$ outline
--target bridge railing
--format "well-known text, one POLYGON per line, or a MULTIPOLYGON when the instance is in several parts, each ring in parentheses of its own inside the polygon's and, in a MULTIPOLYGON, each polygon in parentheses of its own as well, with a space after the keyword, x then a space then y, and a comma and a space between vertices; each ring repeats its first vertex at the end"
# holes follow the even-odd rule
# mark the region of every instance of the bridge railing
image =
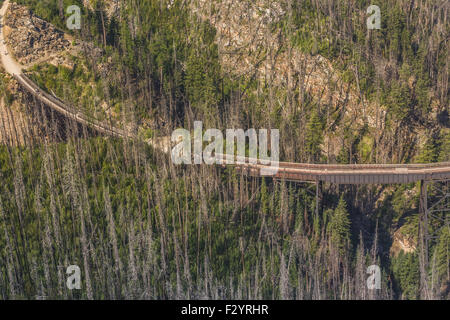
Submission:
MULTIPOLYGON (((445 162, 422 164, 316 164, 304 163, 282 162, 277 162, 277 164, 280 168, 289 169, 297 169, 318 170, 325 171, 329 170, 338 171, 347 171, 370 170, 393 170, 402 171, 402 169, 411 170, 419 170, 437 168, 450 168, 450 162, 445 162)), ((269 160, 262 160, 258 158, 242 157, 242 156, 222 154, 219 153, 215 155, 215 160, 222 160, 223 164, 227 164, 227 160, 230 164, 247 165, 249 166, 254 165, 270 166, 269 160)))
POLYGON ((43 102, 48 104, 59 112, 61 112, 73 119, 85 125, 91 126, 100 131, 114 136, 122 137, 126 137, 132 134, 127 134, 124 130, 116 128, 110 125, 104 123, 94 118, 90 117, 78 110, 68 105, 59 99, 47 93, 40 88, 24 74, 20 75, 14 75, 14 78, 32 94, 36 97, 41 100, 48 100, 43 102))
MULTIPOLYGON (((224 165, 231 164, 235 166, 240 170, 251 175, 262 176, 262 171, 273 172, 273 178, 297 181, 323 181, 335 183, 355 184, 376 183, 408 183, 423 180, 450 179, 450 162, 426 164, 352 164, 348 165, 340 164, 317 164, 282 162, 268 162, 264 160, 234 155, 230 157, 225 154, 215 154, 216 159, 221 159, 224 165)), ((109 135, 126 138, 135 136, 123 130, 104 123, 88 116, 82 112, 66 104, 57 98, 50 95, 42 90, 24 74, 14 76, 19 83, 39 100, 61 113, 86 126, 90 126, 99 131, 109 135)))

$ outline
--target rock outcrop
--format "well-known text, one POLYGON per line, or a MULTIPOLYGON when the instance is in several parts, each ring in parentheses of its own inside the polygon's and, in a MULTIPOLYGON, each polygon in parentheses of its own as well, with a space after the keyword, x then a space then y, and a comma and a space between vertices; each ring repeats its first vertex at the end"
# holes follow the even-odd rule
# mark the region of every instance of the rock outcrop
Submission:
POLYGON ((6 42, 12 50, 15 57, 18 62, 26 66, 46 59, 57 60, 54 64, 62 64, 68 62, 60 55, 64 52, 71 49, 71 45, 70 41, 66 39, 65 34, 61 31, 57 29, 51 24, 34 15, 28 8, 12 2, 7 13, 5 22, 7 35, 6 42))
POLYGON ((339 72, 334 69, 330 61, 322 56, 305 54, 294 48, 289 49, 287 45, 289 41, 281 36, 279 28, 273 26, 282 20, 286 14, 281 2, 225 0, 221 1, 197 0, 193 10, 203 18, 209 20, 217 30, 217 39, 223 65, 228 72, 236 74, 253 76, 256 71, 260 78, 270 81, 274 85, 297 90, 306 90, 324 103, 331 103, 334 107, 349 100, 356 105, 361 103, 359 95, 354 88, 350 88, 341 78, 339 72), (296 87, 304 82, 304 88, 296 87))
MULTIPOLYGON (((344 123, 356 132, 367 123, 372 128, 382 129, 384 125, 385 111, 366 100, 364 96, 359 93, 358 89, 344 81, 340 72, 334 69, 331 62, 319 54, 313 55, 304 53, 297 49, 288 46, 289 40, 283 37, 280 28, 276 26, 287 14, 282 2, 270 2, 259 0, 224 0, 220 1, 202 0, 194 0, 192 10, 204 20, 208 20, 217 29, 217 41, 222 66, 227 73, 239 76, 255 77, 266 83, 271 83, 272 87, 297 93, 300 101, 292 103, 299 108, 303 103, 303 99, 305 92, 321 105, 326 106, 333 113, 340 113, 344 118, 344 123)), ((328 151, 330 157, 336 157, 340 149, 340 138, 343 134, 336 132, 325 135, 325 143, 321 148, 328 151)), ((287 117, 293 112, 288 108, 282 108, 283 115, 287 117)))
POLYGON ((400 228, 394 233, 393 238, 393 242, 390 251, 391 256, 396 256, 402 251, 405 253, 411 253, 415 251, 416 251, 417 247, 416 240, 411 237, 406 235, 402 232, 402 228, 400 228))

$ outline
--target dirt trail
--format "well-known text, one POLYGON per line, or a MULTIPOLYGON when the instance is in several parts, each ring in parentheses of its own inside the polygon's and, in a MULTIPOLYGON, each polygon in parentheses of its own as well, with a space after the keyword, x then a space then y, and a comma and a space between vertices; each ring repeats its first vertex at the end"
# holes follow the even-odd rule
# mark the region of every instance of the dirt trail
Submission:
POLYGON ((3 33, 4 29, 3 27, 4 23, 4 16, 8 9, 9 4, 9 0, 5 0, 0 10, 0 54, 3 65, 7 73, 12 75, 16 74, 17 75, 22 73, 22 66, 17 63, 13 58, 9 51, 5 42, 3 33))

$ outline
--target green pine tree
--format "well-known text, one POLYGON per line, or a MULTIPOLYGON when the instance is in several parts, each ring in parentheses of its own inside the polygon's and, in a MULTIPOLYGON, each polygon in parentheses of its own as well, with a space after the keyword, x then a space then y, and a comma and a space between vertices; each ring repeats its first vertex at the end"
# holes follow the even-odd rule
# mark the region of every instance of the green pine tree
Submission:
POLYGON ((321 145, 323 142, 323 128, 321 120, 316 110, 314 110, 311 115, 309 121, 307 125, 306 136, 306 148, 310 158, 310 161, 319 162, 321 157, 321 145))
POLYGON ((350 248, 350 228, 351 224, 347 207, 345 200, 341 196, 337 207, 334 211, 334 215, 331 215, 330 222, 328 226, 328 232, 330 236, 330 240, 333 247, 337 248, 341 254, 347 253, 350 248))

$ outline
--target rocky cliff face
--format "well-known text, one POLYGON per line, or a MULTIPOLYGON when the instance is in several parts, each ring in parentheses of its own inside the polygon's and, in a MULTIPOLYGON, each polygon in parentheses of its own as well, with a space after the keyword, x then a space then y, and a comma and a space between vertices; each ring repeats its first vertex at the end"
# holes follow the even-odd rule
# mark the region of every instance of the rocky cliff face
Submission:
POLYGON ((393 235, 393 241, 392 245, 390 249, 390 253, 392 256, 396 256, 402 251, 405 253, 410 253, 415 252, 417 248, 417 243, 416 245, 417 240, 413 239, 414 238, 410 235, 402 233, 402 228, 399 228, 393 235))
POLYGON ((53 60, 53 64, 69 63, 60 55, 64 52, 71 49, 71 44, 63 32, 57 29, 52 25, 34 15, 28 8, 19 5, 15 3, 11 3, 6 17, 5 24, 6 42, 12 50, 17 61, 23 65, 27 66, 46 59, 53 60))
MULTIPOLYGON (((217 39, 222 65, 226 72, 239 76, 256 77, 276 88, 293 91, 300 100, 292 103, 299 108, 303 103, 304 93, 307 93, 321 105, 329 107, 331 112, 340 113, 344 118, 343 123, 356 131, 367 122, 370 128, 383 130, 385 115, 384 110, 367 101, 363 95, 359 93, 357 89, 344 81, 338 71, 334 69, 330 61, 322 56, 305 54, 295 48, 289 47, 289 39, 283 38, 280 28, 274 26, 287 14, 282 1, 272 1, 224 0, 220 1, 202 0, 194 0, 192 10, 202 18, 209 21, 217 29, 217 39)), ((332 158, 337 156, 341 146, 340 139, 343 135, 338 132, 330 132, 325 138, 325 142, 322 148, 332 158)), ((292 113, 292 109, 284 108, 284 116, 288 117, 292 113)))

